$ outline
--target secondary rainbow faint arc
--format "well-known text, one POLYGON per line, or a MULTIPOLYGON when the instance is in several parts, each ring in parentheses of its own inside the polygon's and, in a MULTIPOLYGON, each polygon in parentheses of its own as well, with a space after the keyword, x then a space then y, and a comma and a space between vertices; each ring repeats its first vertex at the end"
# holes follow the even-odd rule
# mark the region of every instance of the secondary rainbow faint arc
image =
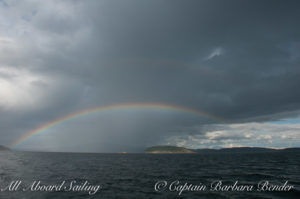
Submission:
POLYGON ((222 123, 226 123, 227 122, 223 119, 207 113, 189 108, 175 105, 156 103, 127 103, 125 104, 119 104, 95 107, 86 109, 66 115, 54 120, 44 124, 38 127, 33 130, 28 132, 13 142, 11 146, 14 147, 20 144, 31 137, 48 129, 63 122, 82 116, 92 113, 110 110, 125 109, 138 109, 142 108, 161 109, 173 110, 178 111, 196 114, 211 119, 215 120, 222 123))

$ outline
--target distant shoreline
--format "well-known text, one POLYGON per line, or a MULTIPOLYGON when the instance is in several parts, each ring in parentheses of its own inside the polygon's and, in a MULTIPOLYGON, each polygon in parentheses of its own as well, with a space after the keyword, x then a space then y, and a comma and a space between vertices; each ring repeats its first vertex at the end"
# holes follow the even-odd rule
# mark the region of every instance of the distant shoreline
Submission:
POLYGON ((300 152, 300 147, 286 148, 281 149, 277 149, 258 147, 237 147, 231 148, 211 149, 206 149, 208 148, 200 149, 190 149, 182 147, 172 146, 154 146, 147 148, 144 153, 161 154, 172 154, 193 153, 255 153, 276 152, 300 152))
POLYGON ((167 145, 161 146, 154 146, 146 148, 144 151, 138 152, 124 152, 126 151, 118 152, 95 152, 65 151, 45 151, 27 150, 11 149, 7 147, 0 145, 0 151, 11 151, 28 152, 51 153, 62 153, 95 154, 119 154, 123 155, 130 154, 205 154, 203 153, 207 154, 230 153, 257 153, 280 152, 292 152, 299 153, 300 151, 300 147, 296 147, 277 149, 272 148, 256 147, 235 147, 231 148, 211 149, 206 148, 200 149, 190 149, 182 147, 172 146, 167 145))

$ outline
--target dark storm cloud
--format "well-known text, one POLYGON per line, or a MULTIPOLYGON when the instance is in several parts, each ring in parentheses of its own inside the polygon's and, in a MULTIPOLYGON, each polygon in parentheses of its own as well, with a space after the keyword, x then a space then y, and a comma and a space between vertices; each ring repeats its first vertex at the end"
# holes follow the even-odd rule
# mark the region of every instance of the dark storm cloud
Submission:
POLYGON ((93 68, 86 72, 88 84, 106 87, 99 90, 99 95, 104 92, 109 100, 119 99, 127 101, 163 101, 190 106, 216 114, 232 120, 273 114, 285 111, 299 110, 299 92, 296 91, 299 84, 299 60, 294 58, 296 53, 295 48, 299 47, 299 29, 297 25, 299 17, 297 10, 298 4, 292 1, 283 5, 280 1, 270 3, 259 1, 244 2, 234 1, 229 2, 217 1, 211 2, 205 1, 189 2, 175 1, 171 3, 167 1, 159 1, 149 2, 142 1, 138 2, 105 2, 97 6, 87 8, 91 13, 89 22, 94 25, 92 33, 95 39, 94 44, 82 49, 90 48, 89 56, 94 56, 93 68), (210 59, 206 59, 216 48, 223 48, 223 53, 210 59))
MULTIPOLYGON (((157 102, 185 106, 210 113, 231 122, 260 121, 274 120, 297 115, 300 108, 300 95, 298 87, 300 83, 299 52, 300 47, 299 6, 297 1, 221 1, 216 0, 188 1, 130 1, 80 1, 48 2, 44 4, 33 1, 21 3, 16 1, 8 2, 2 1, 1 26, 6 28, 0 35, 1 67, 6 68, 0 75, 7 89, 22 89, 30 93, 24 102, 38 102, 39 108, 16 101, 12 104, 12 100, 21 96, 11 93, 9 99, 0 101, 0 109, 22 128, 29 130, 38 125, 74 111, 89 107, 126 102, 157 102), (8 68, 21 69, 26 72, 11 72, 8 68), (26 79, 15 79, 13 75, 23 77, 25 73, 26 79), (33 82, 24 88, 24 83, 33 82), (27 115, 25 119, 17 115, 27 115)), ((215 122, 204 118, 196 119, 177 115, 171 117, 168 126, 175 126, 179 129, 191 126, 215 122)), ((152 138, 148 136, 152 131, 143 131, 138 140, 159 140, 162 135, 169 135, 179 130, 170 130, 165 124, 159 124, 152 138)), ((21 134, 21 130, 15 130, 2 120, 6 132, 10 132, 12 139, 21 134)), ((0 95, 3 99, 7 90, 2 89, 0 95)), ((147 124, 134 130, 139 133, 147 124)))

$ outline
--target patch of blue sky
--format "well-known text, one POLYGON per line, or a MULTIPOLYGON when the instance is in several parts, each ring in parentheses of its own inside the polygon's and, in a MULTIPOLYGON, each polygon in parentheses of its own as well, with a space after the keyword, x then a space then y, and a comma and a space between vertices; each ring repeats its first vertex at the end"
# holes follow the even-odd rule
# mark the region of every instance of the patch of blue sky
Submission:
POLYGON ((268 122, 271 124, 300 124, 300 118, 296 118, 290 119, 292 118, 288 119, 283 119, 283 120, 268 122))

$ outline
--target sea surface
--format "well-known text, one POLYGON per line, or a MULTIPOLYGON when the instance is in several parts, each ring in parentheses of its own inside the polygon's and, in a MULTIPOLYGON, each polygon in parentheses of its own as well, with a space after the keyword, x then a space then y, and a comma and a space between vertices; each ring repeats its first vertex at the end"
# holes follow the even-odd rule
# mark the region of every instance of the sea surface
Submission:
POLYGON ((219 198, 265 198, 300 198, 300 154, 284 152, 276 153, 227 153, 213 154, 209 153, 199 154, 117 154, 61 153, 30 152, 0 151, 0 198, 14 198, 18 199, 27 198, 88 198, 121 199, 180 198, 202 199, 219 198), (233 185, 236 181, 241 185, 253 185, 254 191, 210 191, 211 185, 217 182, 222 182, 222 185, 233 185), (278 185, 286 184, 295 186, 289 191, 257 191, 257 186, 260 181, 267 181, 271 184, 278 185), (60 184, 65 181, 66 190, 50 191, 43 191, 31 190, 32 183, 40 181, 40 185, 51 185, 60 184), (101 186, 95 194, 91 195, 86 191, 69 191, 71 181, 77 181, 71 187, 82 185, 86 182, 90 185, 97 185, 101 186), (205 185, 207 190, 190 191, 180 191, 184 185, 205 185), (16 189, 12 184, 21 181, 20 186, 16 189))

